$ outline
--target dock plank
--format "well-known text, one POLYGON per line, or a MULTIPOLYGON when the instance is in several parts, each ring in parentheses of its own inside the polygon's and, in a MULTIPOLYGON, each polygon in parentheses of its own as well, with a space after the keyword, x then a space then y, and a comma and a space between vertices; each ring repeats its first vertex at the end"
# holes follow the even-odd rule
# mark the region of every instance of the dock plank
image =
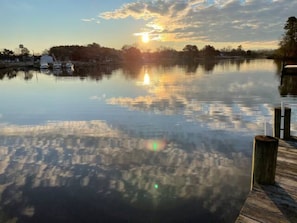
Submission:
POLYGON ((282 141, 278 149, 277 165, 276 170, 275 185, 261 185, 255 184, 249 194, 244 204, 236 221, 236 223, 275 223, 284 223, 297 222, 297 155, 296 142, 288 142, 282 141))

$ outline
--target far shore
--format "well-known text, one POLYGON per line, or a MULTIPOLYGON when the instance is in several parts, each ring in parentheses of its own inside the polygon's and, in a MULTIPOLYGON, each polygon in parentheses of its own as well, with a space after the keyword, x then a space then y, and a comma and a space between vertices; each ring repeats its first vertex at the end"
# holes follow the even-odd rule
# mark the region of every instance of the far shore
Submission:
MULTIPOLYGON (((24 62, 18 61, 20 62, 10 61, 0 61, 0 69, 13 68, 39 68, 39 63, 34 62, 30 61, 24 62)), ((78 67, 107 66, 121 65, 130 64, 134 62, 132 62, 125 60, 124 61, 110 62, 96 62, 76 61, 71 61, 74 65, 78 67)), ((164 59, 159 61, 149 60, 144 60, 142 61, 140 60, 134 63, 143 64, 157 64, 164 63, 183 64, 186 62, 184 61, 178 61, 174 59, 164 59)), ((233 57, 217 57, 211 58, 212 61, 225 60, 243 60, 260 59, 264 59, 262 58, 257 58, 241 57, 237 57, 231 56, 233 57)), ((193 62, 190 63, 195 63, 204 62, 206 59, 209 60, 209 58, 195 58, 197 59, 193 62)), ((264 57, 267 59, 272 59, 270 58, 264 57)))

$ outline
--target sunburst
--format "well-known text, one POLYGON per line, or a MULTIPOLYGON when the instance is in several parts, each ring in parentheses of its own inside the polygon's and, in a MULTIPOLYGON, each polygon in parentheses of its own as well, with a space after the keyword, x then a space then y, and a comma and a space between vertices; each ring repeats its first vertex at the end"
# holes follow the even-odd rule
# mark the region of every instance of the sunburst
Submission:
POLYGON ((147 33, 142 33, 142 37, 141 35, 142 41, 144 43, 148 43, 150 40, 149 34, 147 33))

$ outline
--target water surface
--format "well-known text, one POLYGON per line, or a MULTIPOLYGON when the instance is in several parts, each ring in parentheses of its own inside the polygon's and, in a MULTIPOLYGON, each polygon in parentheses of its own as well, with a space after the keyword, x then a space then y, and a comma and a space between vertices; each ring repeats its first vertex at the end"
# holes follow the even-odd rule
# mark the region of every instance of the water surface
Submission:
POLYGON ((279 66, 271 60, 231 61, 226 60, 208 64, 202 63, 195 66, 129 66, 115 69, 101 68, 77 70, 72 73, 28 70, 24 71, 1 71, 0 79, 0 191, 1 195, 0 208, 0 218, 1 222, 86 222, 234 222, 249 190, 250 182, 251 157, 253 137, 258 134, 272 134, 273 108, 283 102, 292 108, 292 133, 296 132, 296 98, 291 95, 290 87, 280 87, 279 66))

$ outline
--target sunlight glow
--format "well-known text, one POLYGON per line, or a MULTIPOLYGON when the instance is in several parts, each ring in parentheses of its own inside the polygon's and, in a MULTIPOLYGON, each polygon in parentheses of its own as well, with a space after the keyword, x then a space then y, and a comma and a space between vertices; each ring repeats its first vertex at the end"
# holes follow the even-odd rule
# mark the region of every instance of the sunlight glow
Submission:
POLYGON ((144 75, 143 85, 150 85, 150 77, 147 71, 146 71, 144 75))
POLYGON ((142 37, 142 42, 144 43, 148 43, 150 40, 149 34, 147 33, 143 33, 141 39, 142 37))

